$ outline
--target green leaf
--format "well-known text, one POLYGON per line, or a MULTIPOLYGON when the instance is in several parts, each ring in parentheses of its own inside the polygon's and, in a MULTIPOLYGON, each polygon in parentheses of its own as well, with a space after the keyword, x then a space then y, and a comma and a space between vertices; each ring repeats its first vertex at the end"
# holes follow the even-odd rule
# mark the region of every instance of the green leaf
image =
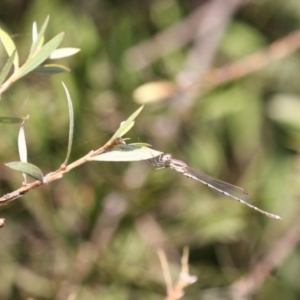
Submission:
POLYGON ((18 74, 17 73, 17 78, 19 78, 25 75, 33 70, 37 67, 48 58, 53 51, 58 47, 62 40, 64 36, 64 33, 60 33, 47 43, 32 57, 20 68, 18 74))
POLYGON ((32 45, 34 44, 37 39, 38 33, 37 24, 34 20, 32 27, 32 45))
POLYGON ((96 156, 91 158, 91 160, 96 161, 139 161, 151 159, 160 155, 163 152, 158 151, 145 147, 129 144, 131 145, 121 145, 117 146, 110 151, 96 156))
POLYGON ((0 123, 7 124, 14 124, 23 122, 24 118, 14 117, 0 117, 0 123))
POLYGON ((79 52, 81 50, 78 48, 59 48, 61 49, 56 49, 56 50, 52 52, 49 58, 52 59, 58 59, 71 56, 79 52))
POLYGON ((12 67, 15 55, 16 55, 16 51, 14 51, 10 57, 8 59, 0 73, 0 86, 3 83, 12 67))
POLYGON ((18 138, 18 146, 20 161, 23 162, 27 162, 27 150, 25 134, 24 130, 24 126, 25 120, 24 120, 20 128, 18 138))
MULTIPOLYGON (((27 148, 25 134, 24 128, 25 120, 24 120, 20 127, 19 131, 18 140, 18 146, 20 161, 26 163, 27 163, 27 148)), ((27 181, 27 177, 25 173, 23 173, 24 182, 26 185, 27 181)))
POLYGON ((37 38, 35 40, 36 24, 35 22, 33 25, 33 39, 35 39, 31 47, 29 57, 31 57, 35 52, 38 48, 42 46, 43 37, 49 21, 49 16, 47 16, 46 20, 45 20, 39 33, 38 34, 37 38))
POLYGON ((71 152, 73 139, 74 127, 74 115, 72 101, 68 90, 64 83, 62 83, 67 97, 69 112, 69 133, 68 146, 66 158, 63 164, 63 165, 67 165, 68 160, 71 152))
MULTIPOLYGON (((38 37, 38 31, 36 22, 34 22, 32 28, 32 45, 34 44, 38 37)), ((37 48, 41 48, 44 43, 44 37, 43 35, 39 42, 37 48)), ((29 55, 30 57, 30 54, 29 55)))
POLYGON ((43 175, 40 169, 34 165, 30 164, 31 163, 19 162, 12 162, 4 164, 8 167, 12 169, 26 174, 37 180, 43 181, 43 175))
MULTIPOLYGON (((147 143, 140 142, 136 143, 131 143, 127 145, 132 145, 142 147, 151 147, 151 145, 147 143)), ((126 140, 125 138, 124 141, 126 140)))
POLYGON ((14 61, 13 63, 16 70, 19 66, 19 59, 15 44, 11 38, 4 30, 0 29, 0 40, 1 40, 6 51, 9 57, 11 57, 12 54, 15 50, 16 52, 14 59, 14 61))
POLYGON ((70 69, 62 65, 54 64, 45 64, 47 65, 43 65, 39 66, 35 69, 34 70, 35 73, 37 73, 45 75, 53 75, 66 72, 70 72, 70 69))
POLYGON ((116 138, 121 137, 124 135, 133 127, 135 118, 136 118, 143 108, 145 106, 141 106, 138 110, 133 113, 126 121, 122 122, 119 128, 112 137, 109 141, 109 142, 116 139, 116 138))
POLYGON ((119 132, 118 136, 121 137, 124 135, 134 126, 135 122, 135 121, 128 122, 125 124, 126 121, 122 121, 124 122, 121 122, 119 130, 121 128, 123 129, 119 132))

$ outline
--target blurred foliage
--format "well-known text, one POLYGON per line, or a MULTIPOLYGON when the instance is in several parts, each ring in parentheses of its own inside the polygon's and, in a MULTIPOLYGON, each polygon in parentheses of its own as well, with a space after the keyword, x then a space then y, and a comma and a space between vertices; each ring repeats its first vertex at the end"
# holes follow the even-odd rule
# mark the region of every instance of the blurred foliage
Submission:
MULTIPOLYGON (((182 248, 186 245, 191 246, 190 272, 198 277, 198 281, 187 289, 185 299, 220 299, 206 296, 216 288, 227 287, 249 271, 261 258, 269 252, 295 221, 299 213, 299 181, 300 109, 299 105, 300 61, 299 53, 295 53, 241 79, 216 88, 203 96, 199 96, 188 116, 180 118, 168 101, 147 104, 128 135, 132 142, 142 141, 152 144, 154 149, 168 153, 213 176, 243 187, 253 196, 253 204, 282 216, 281 222, 269 219, 236 202, 211 193, 207 188, 168 170, 153 171, 150 165, 140 162, 127 163, 99 162, 88 163, 66 175, 60 180, 35 190, 6 206, 1 206, 0 215, 7 220, 5 227, 0 229, 0 299, 76 299, 104 299, 165 299, 165 286, 162 270, 155 250, 158 245, 165 248, 172 274, 176 277, 179 271, 182 248)), ((156 80, 173 80, 182 68, 192 44, 163 57, 148 67, 138 71, 123 60, 127 50, 184 19, 204 1, 179 0, 125 1, 100 0, 96 1, 15 1, 1 0, 0 5, 0 27, 10 33, 18 49, 27 49, 31 41, 31 27, 34 20, 39 26, 50 15, 46 38, 52 37, 62 31, 66 32, 62 46, 81 48, 80 54, 61 60, 72 72, 51 76, 30 73, 1 96, 1 116, 31 117, 25 125, 29 162, 39 167, 45 174, 58 168, 64 160, 68 143, 68 109, 61 81, 67 85, 73 101, 75 117, 74 140, 70 162, 103 145, 119 127, 120 122, 128 118, 138 107, 132 97, 133 91, 142 84, 156 80)), ((214 59, 214 67, 243 58, 298 29, 300 20, 300 2, 291 0, 284 1, 254 0, 241 7, 235 15, 225 32, 214 59)), ((292 253, 264 283, 256 293, 257 299, 299 299, 299 249, 294 249, 292 253)), ((17 140, 18 124, 0 124, 1 191, 3 195, 19 187, 22 180, 20 174, 6 168, 3 163, 18 160, 17 140)), ((2 66, 7 59, 5 50, 0 46, 0 61, 2 66)), ((22 62, 28 53, 19 53, 22 62)), ((178 101, 176 110, 182 109, 178 101)))

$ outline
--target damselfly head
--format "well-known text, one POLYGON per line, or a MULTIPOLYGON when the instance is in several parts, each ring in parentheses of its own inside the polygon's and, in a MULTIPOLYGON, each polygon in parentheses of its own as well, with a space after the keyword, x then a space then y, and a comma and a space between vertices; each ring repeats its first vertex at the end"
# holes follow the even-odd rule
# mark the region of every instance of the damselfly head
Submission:
POLYGON ((162 157, 162 161, 166 163, 169 163, 172 159, 172 155, 170 154, 164 154, 162 157))

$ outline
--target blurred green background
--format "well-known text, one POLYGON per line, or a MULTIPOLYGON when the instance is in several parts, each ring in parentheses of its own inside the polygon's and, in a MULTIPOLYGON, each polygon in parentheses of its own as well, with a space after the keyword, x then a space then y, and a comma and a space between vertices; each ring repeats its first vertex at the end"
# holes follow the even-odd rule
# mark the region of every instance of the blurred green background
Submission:
MULTIPOLYGON (((190 273, 198 277, 198 281, 186 289, 184 299, 225 299, 226 289, 244 275, 248 274, 257 263, 271 251, 297 221, 299 212, 300 180, 299 168, 300 124, 300 53, 295 52, 254 73, 196 96, 189 110, 182 114, 185 99, 180 96, 147 104, 128 135, 132 142, 148 142, 156 149, 168 153, 211 175, 244 188, 252 195, 254 205, 282 216, 283 221, 274 221, 236 202, 213 193, 205 187, 169 170, 153 171, 152 167, 144 162, 125 163, 95 162, 86 164, 65 175, 62 179, 39 188, 0 209, 0 217, 6 218, 6 225, 0 231, 0 299, 99 299, 103 300, 124 299, 164 299, 166 294, 163 274, 156 250, 159 246, 165 250, 174 280, 180 272, 180 259, 184 245, 190 247, 190 273)), ((181 22, 210 1, 182 0, 162 0, 26 1, 1 0, 0 5, 0 27, 9 32, 16 44, 22 59, 26 57, 31 41, 31 27, 35 20, 40 27, 48 14, 51 18, 46 34, 47 40, 64 30, 65 36, 62 47, 81 47, 81 53, 59 62, 71 68, 70 73, 48 77, 32 73, 14 84, 1 98, 1 116, 31 116, 25 127, 30 162, 40 167, 44 174, 58 169, 65 157, 68 137, 68 108, 61 82, 65 81, 73 100, 75 115, 74 145, 71 156, 71 162, 103 145, 123 121, 141 105, 133 100, 133 91, 144 83, 160 80, 175 80, 184 67, 188 56, 195 44, 191 41, 169 53, 157 47, 158 59, 143 68, 138 68, 138 57, 128 56, 130 49, 181 22)), ((244 2, 230 19, 215 50, 210 68, 232 63, 261 49, 297 30, 300 24, 300 2, 293 0, 256 0, 244 2)), ((294 248, 249 299, 300 299, 300 262, 299 249, 294 248)), ((1 135, 0 152, 0 187, 2 195, 20 187, 22 180, 21 175, 5 167, 4 163, 18 160, 17 140, 18 126, 0 124, 1 135)), ((6 62, 6 54, 1 44, 0 51, 1 65, 6 62)))

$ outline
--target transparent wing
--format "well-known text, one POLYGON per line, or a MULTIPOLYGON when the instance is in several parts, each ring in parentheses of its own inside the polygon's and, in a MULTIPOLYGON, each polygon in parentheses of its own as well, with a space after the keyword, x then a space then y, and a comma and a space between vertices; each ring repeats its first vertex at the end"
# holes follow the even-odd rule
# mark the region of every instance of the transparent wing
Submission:
POLYGON ((214 191, 224 195, 233 199, 271 218, 279 220, 282 217, 262 210, 257 207, 250 204, 251 198, 245 190, 241 188, 223 181, 210 176, 202 171, 198 170, 188 167, 186 167, 185 170, 184 175, 190 178, 200 182, 208 187, 214 191))

